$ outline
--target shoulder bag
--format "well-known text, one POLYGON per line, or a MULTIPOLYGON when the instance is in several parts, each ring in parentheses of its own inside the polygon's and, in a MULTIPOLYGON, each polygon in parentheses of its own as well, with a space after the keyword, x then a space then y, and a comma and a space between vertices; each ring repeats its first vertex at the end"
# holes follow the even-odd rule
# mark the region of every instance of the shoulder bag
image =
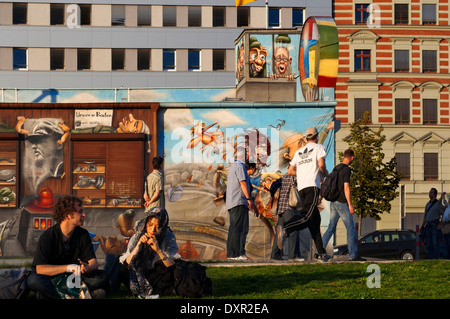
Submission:
POLYGON ((295 208, 299 207, 300 205, 300 197, 297 189, 296 184, 292 178, 292 180, 290 185, 289 196, 289 206, 295 208))

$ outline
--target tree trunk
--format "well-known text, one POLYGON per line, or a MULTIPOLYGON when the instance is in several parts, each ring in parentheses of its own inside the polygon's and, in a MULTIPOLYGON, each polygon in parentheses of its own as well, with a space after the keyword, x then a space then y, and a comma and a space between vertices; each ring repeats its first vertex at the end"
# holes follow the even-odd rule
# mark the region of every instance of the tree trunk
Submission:
POLYGON ((358 234, 358 239, 361 235, 362 221, 362 217, 360 214, 358 217, 359 221, 358 234))

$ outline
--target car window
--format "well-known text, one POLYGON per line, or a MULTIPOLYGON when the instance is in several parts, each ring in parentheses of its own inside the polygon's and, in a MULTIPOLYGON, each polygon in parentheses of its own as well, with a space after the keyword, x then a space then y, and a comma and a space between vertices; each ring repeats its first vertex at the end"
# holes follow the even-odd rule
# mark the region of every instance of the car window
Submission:
POLYGON ((398 233, 394 233, 392 234, 391 235, 391 241, 396 241, 400 240, 400 237, 398 233))
POLYGON ((382 241, 385 242, 389 242, 390 240, 390 234, 382 234, 382 241))
POLYGON ((417 239, 414 237, 416 237, 414 233, 409 232, 405 232, 401 234, 401 239, 404 240, 413 240, 417 239))
POLYGON ((372 243, 379 242, 379 234, 377 233, 375 234, 367 235, 367 236, 362 239, 361 238, 361 243, 372 243))

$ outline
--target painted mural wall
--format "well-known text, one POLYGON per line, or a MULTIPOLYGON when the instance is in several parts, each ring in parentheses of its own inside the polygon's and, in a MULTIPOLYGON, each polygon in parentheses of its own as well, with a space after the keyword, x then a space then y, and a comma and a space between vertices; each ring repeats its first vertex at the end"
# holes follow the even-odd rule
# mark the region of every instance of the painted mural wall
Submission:
POLYGON ((82 199, 86 215, 84 227, 91 233, 93 242, 97 248, 97 256, 101 258, 108 254, 120 254, 126 247, 125 242, 132 234, 134 223, 143 217, 143 191, 145 175, 149 168, 149 155, 155 155, 157 150, 156 138, 151 142, 151 137, 156 135, 156 115, 159 104, 90 104, 89 106, 77 104, 65 104, 65 108, 59 108, 57 104, 49 104, 44 107, 31 103, 18 106, 14 104, 0 104, 0 257, 33 257, 38 238, 45 230, 54 224, 52 216, 56 201, 62 196, 73 195, 82 199))
MULTIPOLYGON (((172 228, 180 242, 185 242, 188 246, 187 254, 194 254, 206 259, 221 259, 226 257, 226 246, 229 218, 224 201, 228 166, 234 161, 234 149, 236 145, 246 145, 250 155, 250 161, 256 163, 257 170, 251 177, 255 202, 257 210, 250 214, 250 228, 247 240, 247 255, 252 258, 270 258, 276 218, 277 195, 272 199, 269 192, 271 183, 287 172, 288 165, 293 155, 305 142, 303 134, 309 126, 316 126, 320 133, 320 141, 327 149, 326 165, 331 169, 334 165, 334 108, 268 108, 168 108, 159 114, 159 143, 165 159, 164 174, 165 180, 166 206, 171 220, 172 228)), ((329 217, 328 203, 322 201, 321 212, 323 224, 327 225, 329 217)), ((308 229, 301 238, 302 248, 308 250, 310 246, 308 229)))

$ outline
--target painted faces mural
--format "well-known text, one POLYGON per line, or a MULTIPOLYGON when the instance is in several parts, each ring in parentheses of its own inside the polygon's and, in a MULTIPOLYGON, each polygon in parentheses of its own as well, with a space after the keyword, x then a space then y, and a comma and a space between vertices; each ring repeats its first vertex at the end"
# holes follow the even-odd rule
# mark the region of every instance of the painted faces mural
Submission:
MULTIPOLYGON (((166 208, 170 215, 172 227, 180 243, 189 241, 190 252, 202 259, 221 259, 226 257, 226 242, 229 223, 225 202, 228 168, 234 160, 236 146, 243 145, 249 153, 249 161, 256 164, 256 169, 250 173, 256 209, 252 212, 246 249, 248 256, 255 258, 270 258, 275 225, 277 220, 276 211, 278 195, 272 198, 269 191, 271 184, 287 172, 288 165, 293 155, 305 142, 303 133, 309 126, 316 126, 320 132, 320 142, 327 147, 327 166, 334 167, 333 110, 328 108, 274 109, 269 108, 253 109, 193 109, 168 109, 161 115, 164 122, 164 129, 159 135, 165 154, 165 166, 164 170, 166 198, 166 208)), ((321 206, 323 220, 327 220, 328 208, 325 202, 321 206)), ((309 247, 309 239, 303 238, 303 248, 309 247)), ((305 237, 310 234, 306 230, 305 237)))
POLYGON ((48 178, 60 178, 64 172, 64 156, 63 147, 70 130, 61 119, 52 118, 34 119, 29 119, 19 115, 16 127, 17 132, 25 135, 26 139, 25 145, 24 164, 23 175, 28 188, 32 192, 37 193, 40 185, 48 178))
POLYGON ((236 47, 236 84, 237 84, 244 78, 245 74, 245 50, 244 43, 243 39, 241 39, 236 47))
MULTIPOLYGON (((262 78, 267 76, 266 69, 266 62, 268 53, 267 51, 267 47, 260 42, 255 36, 250 36, 249 47, 249 67, 250 77, 255 78, 262 78)), ((267 36, 261 35, 260 38, 264 38, 267 36)))
POLYGON ((242 70, 243 66, 242 55, 244 56, 244 60, 248 65, 249 79, 262 78, 268 78, 272 80, 285 79, 289 81, 295 81, 300 78, 297 82, 297 101, 334 100, 334 91, 337 79, 339 46, 337 29, 334 20, 330 17, 309 17, 305 23, 300 33, 296 32, 291 33, 269 34, 260 33, 254 34, 245 34, 236 44, 236 59, 237 63, 236 76, 236 84, 246 77, 242 70), (244 47, 245 39, 248 39, 248 48, 244 47))

